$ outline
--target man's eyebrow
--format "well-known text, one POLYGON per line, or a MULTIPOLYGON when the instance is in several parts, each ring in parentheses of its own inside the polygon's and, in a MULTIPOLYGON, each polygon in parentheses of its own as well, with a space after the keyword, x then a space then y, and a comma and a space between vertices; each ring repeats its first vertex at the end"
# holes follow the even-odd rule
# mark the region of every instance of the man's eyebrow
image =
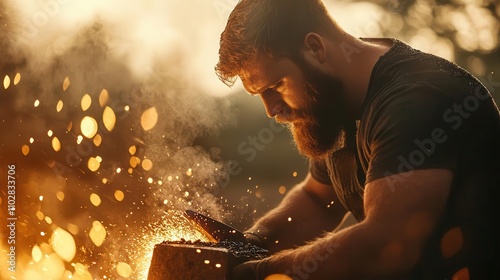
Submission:
POLYGON ((241 82, 242 80, 243 87, 246 93, 247 93, 253 96, 256 95, 257 95, 257 93, 251 90, 250 89, 249 87, 245 85, 245 83, 246 79, 241 76, 240 77, 241 82))
POLYGON ((282 77, 281 77, 277 79, 277 80, 258 89, 254 92, 252 91, 246 90, 249 94, 253 96, 262 94, 264 92, 270 88, 274 87, 282 81, 282 77))

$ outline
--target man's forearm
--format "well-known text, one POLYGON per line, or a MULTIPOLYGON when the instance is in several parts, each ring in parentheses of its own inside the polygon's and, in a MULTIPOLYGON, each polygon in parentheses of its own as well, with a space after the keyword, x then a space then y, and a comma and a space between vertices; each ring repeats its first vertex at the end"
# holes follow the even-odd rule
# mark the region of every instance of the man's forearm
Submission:
POLYGON ((331 233, 309 244, 299 248, 280 252, 268 258, 265 274, 285 274, 295 279, 315 279, 319 280, 326 279, 405 279, 406 275, 418 258, 418 251, 415 246, 399 236, 387 235, 383 228, 365 223, 361 223, 336 233, 331 233))
POLYGON ((301 245, 310 240, 320 235, 325 231, 330 231, 334 229, 342 219, 345 213, 345 209, 337 202, 330 204, 323 201, 315 197, 304 189, 303 184, 301 184, 292 189, 283 200, 279 206, 269 212, 255 223, 255 225, 247 231, 256 233, 264 238, 264 247, 273 252, 301 245))

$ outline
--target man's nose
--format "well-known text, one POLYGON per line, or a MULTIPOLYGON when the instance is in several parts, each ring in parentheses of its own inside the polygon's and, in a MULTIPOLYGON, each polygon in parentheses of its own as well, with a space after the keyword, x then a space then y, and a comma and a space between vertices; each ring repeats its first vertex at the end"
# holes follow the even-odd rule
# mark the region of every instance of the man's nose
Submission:
POLYGON ((271 118, 275 117, 280 111, 282 111, 286 104, 285 103, 282 99, 280 93, 276 91, 267 91, 261 94, 260 95, 261 99, 265 108, 267 116, 271 118))

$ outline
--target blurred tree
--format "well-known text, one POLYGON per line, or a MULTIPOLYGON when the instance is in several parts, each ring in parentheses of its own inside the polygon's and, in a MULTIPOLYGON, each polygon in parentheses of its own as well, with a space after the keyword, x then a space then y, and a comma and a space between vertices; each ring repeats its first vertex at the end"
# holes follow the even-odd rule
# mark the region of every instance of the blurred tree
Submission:
POLYGON ((380 36, 397 38, 406 42, 414 47, 449 59, 468 70, 482 80, 490 89, 497 101, 500 101, 500 49, 498 45, 500 34, 500 5, 495 0, 374 0, 369 2, 354 0, 343 1, 333 0, 327 0, 326 4, 333 8, 341 4, 365 9, 364 14, 368 16, 363 35, 373 37, 380 36))

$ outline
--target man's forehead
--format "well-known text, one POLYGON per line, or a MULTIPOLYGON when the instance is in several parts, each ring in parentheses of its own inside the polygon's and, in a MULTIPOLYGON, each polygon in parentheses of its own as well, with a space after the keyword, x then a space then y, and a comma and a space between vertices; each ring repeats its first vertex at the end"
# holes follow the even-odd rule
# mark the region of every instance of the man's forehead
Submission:
POLYGON ((256 93, 265 86, 265 80, 267 76, 268 75, 265 75, 261 72, 254 70, 247 70, 242 72, 239 76, 241 80, 246 91, 251 94, 256 93))
POLYGON ((274 59, 268 55, 262 54, 257 55, 244 66, 241 70, 239 75, 242 80, 252 80, 253 78, 270 71, 273 65, 274 59))

